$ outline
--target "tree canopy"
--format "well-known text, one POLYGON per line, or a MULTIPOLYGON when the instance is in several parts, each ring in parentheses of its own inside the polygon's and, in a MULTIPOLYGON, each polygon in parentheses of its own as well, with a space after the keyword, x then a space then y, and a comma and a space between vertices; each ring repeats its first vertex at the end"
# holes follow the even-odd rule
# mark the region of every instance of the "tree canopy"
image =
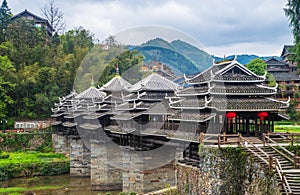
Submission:
MULTIPOLYGON (((95 44, 95 38, 92 32, 82 27, 78 27, 59 34, 57 33, 52 36, 48 35, 43 27, 36 26, 34 22, 21 18, 14 20, 10 20, 12 15, 6 0, 4 0, 0 9, 0 24, 1 26, 0 35, 0 120, 4 119, 8 121, 15 119, 39 119, 51 117, 51 108, 59 98, 68 94, 73 90, 75 77, 77 75, 82 76, 86 80, 80 84, 78 93, 90 86, 91 75, 101 73, 99 80, 95 80, 96 84, 102 85, 115 75, 115 65, 117 62, 122 73, 132 66, 142 61, 143 57, 136 51, 130 51, 120 46, 113 43, 108 50, 100 44, 95 44), (81 67, 83 62, 87 63, 89 67, 81 67), (98 68, 103 63, 104 70, 98 68)), ((55 2, 50 0, 50 4, 55 2)))
POLYGON ((284 7, 284 11, 289 20, 290 26, 291 26, 294 38, 295 47, 293 52, 295 53, 294 58, 293 60, 297 63, 298 69, 299 71, 300 69, 300 1, 298 0, 287 0, 287 3, 285 9, 284 7))
POLYGON ((259 58, 254 58, 256 59, 251 60, 246 66, 248 69, 252 71, 256 74, 262 76, 260 75, 264 75, 266 70, 267 66, 264 60, 263 60, 259 58))

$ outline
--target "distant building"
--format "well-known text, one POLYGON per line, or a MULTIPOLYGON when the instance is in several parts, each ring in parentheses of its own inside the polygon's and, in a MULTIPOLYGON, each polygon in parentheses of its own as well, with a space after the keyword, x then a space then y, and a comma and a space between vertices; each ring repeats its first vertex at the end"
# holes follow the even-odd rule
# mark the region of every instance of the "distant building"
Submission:
POLYGON ((267 64, 267 69, 269 73, 273 75, 276 81, 279 85, 279 90, 280 93, 284 91, 285 96, 293 96, 294 90, 296 86, 296 85, 300 86, 300 78, 298 74, 294 64, 289 64, 290 61, 284 60, 280 60, 273 58, 272 58, 264 62, 267 64))
MULTIPOLYGON (((297 65, 294 61, 294 55, 295 55, 293 51, 294 46, 292 45, 284 45, 281 55, 282 60, 276 59, 277 58, 272 58, 264 62, 266 63, 268 72, 273 75, 276 81, 279 85, 277 96, 281 98, 286 99, 289 97, 293 98, 295 90, 299 90, 300 81, 300 77, 298 73, 297 72, 297 65)), ((298 99, 298 103, 296 107, 297 110, 300 110, 300 103, 298 99)))
POLYGON ((172 69, 167 66, 168 65, 163 64, 160 62, 145 62, 141 68, 142 71, 153 71, 166 78, 170 80, 174 80, 176 78, 175 74, 172 70, 172 69))
POLYGON ((295 53, 293 52, 294 46, 295 45, 284 45, 281 55, 281 56, 283 59, 283 61, 287 63, 292 71, 292 72, 296 72, 297 70, 297 65, 294 61, 294 57, 295 53))
POLYGON ((14 127, 16 129, 23 129, 27 130, 36 129, 43 129, 49 127, 51 125, 50 121, 16 121, 14 127))
POLYGON ((53 27, 50 24, 48 20, 38 16, 30 12, 26 9, 25 10, 21 12, 18 14, 14 15, 11 19, 12 21, 16 20, 21 19, 29 20, 34 22, 36 27, 44 27, 46 29, 47 33, 48 36, 52 36, 52 35, 54 31, 53 27))

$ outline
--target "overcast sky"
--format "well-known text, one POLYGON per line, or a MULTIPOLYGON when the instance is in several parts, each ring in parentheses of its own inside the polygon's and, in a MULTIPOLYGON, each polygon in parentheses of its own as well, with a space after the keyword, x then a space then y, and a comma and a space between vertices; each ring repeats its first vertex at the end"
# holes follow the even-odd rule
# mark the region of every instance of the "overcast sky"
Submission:
MULTIPOLYGON (((69 29, 80 26, 93 32, 99 40, 103 40, 109 35, 113 35, 121 31, 132 28, 151 25, 160 25, 175 28, 188 34, 201 43, 209 53, 219 56, 244 53, 249 54, 256 54, 261 56, 272 55, 280 55, 282 49, 284 44, 292 44, 293 40, 290 28, 286 17, 283 10, 287 0, 175 0, 87 0, 56 0, 55 4, 63 11, 67 27, 69 29)), ((42 16, 41 9, 49 0, 30 0, 26 1, 16 0, 7 0, 14 15, 26 9, 38 15, 42 16)))

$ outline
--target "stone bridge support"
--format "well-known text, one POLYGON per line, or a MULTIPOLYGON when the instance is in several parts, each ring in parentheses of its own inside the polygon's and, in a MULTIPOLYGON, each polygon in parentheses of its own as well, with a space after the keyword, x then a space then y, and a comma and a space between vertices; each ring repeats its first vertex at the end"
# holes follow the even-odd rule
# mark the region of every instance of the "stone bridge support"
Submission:
POLYGON ((91 155, 90 151, 85 145, 81 139, 70 139, 70 164, 70 176, 73 177, 89 177, 91 172, 90 171, 91 155))
POLYGON ((118 166, 118 161, 122 159, 122 156, 120 152, 116 147, 112 145, 111 147, 105 143, 102 143, 98 141, 92 141, 91 146, 91 182, 92 190, 110 191, 111 190, 122 190, 122 172, 119 165, 118 166))

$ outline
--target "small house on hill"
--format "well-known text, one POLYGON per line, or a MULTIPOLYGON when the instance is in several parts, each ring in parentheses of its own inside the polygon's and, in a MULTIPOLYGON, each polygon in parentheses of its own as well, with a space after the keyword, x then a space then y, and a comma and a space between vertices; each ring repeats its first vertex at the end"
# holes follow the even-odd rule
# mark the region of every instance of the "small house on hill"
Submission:
POLYGON ((50 24, 48 20, 34 14, 30 12, 26 9, 25 10, 15 15, 11 18, 12 21, 20 19, 23 19, 27 20, 32 21, 34 22, 36 27, 44 27, 46 29, 47 33, 48 36, 52 36, 52 35, 54 31, 53 27, 50 24))

